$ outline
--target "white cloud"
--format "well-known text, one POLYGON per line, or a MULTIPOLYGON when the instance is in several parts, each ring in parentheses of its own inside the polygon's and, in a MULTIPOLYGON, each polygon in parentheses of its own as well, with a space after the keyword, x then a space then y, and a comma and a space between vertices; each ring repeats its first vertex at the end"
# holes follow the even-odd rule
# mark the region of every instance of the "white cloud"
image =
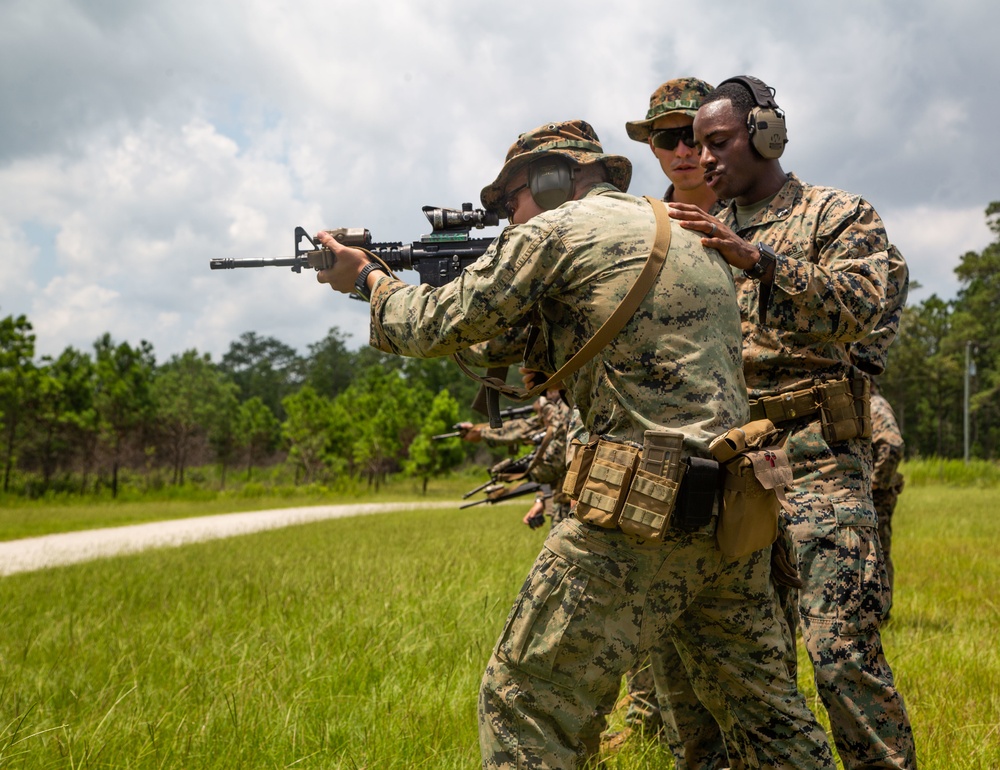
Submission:
POLYGON ((25 312, 24 304, 18 300, 23 297, 32 295, 36 290, 34 275, 35 268, 39 260, 40 247, 30 242, 24 230, 10 221, 0 216, 0 313, 4 318, 8 315, 19 315, 25 312))
POLYGON ((911 305, 927 298, 933 293, 944 299, 952 299, 960 286, 954 271, 964 254, 970 251, 980 251, 994 239, 986 223, 984 207, 951 210, 938 207, 920 206, 903 209, 891 209, 880 212, 890 237, 907 259, 911 281, 918 281, 922 288, 911 291, 908 301, 911 305))
POLYGON ((819 7, 766 0, 751 13, 735 0, 693 7, 590 1, 533 5, 530 16, 459 0, 426 3, 304 0, 291 9, 261 0, 214 0, 210 3, 96 3, 83 0, 7 0, 0 30, 0 241, 0 313, 27 313, 37 330, 39 351, 56 354, 67 344, 85 348, 103 332, 132 343, 148 338, 161 360, 191 347, 220 356, 244 330, 270 335, 303 349, 336 324, 361 344, 367 340, 365 309, 282 269, 209 272, 209 258, 288 255, 294 227, 368 227, 377 241, 414 240, 429 229, 419 207, 476 202, 516 134, 550 119, 583 118, 594 124, 608 151, 630 156, 635 164, 633 193, 662 192, 665 181, 646 149, 625 137, 623 122, 644 115, 650 92, 667 77, 694 75, 714 81, 750 71, 776 86, 792 139, 784 162, 806 181, 858 191, 876 204, 923 284, 953 290, 951 270, 962 252, 990 242, 981 211, 996 196, 997 161, 987 153, 1000 108, 989 95, 1000 74, 1000 59, 992 40, 1000 9, 986 0, 958 0, 945 9, 933 0, 890 0, 852 14, 835 4, 819 7))

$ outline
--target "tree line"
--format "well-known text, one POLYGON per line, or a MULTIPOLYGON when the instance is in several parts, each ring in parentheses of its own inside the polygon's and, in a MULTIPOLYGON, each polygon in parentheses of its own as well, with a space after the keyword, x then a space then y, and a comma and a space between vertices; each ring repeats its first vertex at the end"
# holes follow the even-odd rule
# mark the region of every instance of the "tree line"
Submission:
MULTIPOLYGON (((24 315, 0 319, 0 454, 3 492, 34 495, 50 491, 118 491, 120 469, 166 473, 171 483, 183 485, 189 467, 217 463, 224 486, 227 471, 237 469, 249 479, 257 467, 284 461, 293 468, 296 482, 324 482, 347 475, 378 486, 388 473, 402 471, 427 480, 462 461, 466 453, 456 442, 432 442, 429 437, 472 415, 468 408, 478 388, 449 361, 398 358, 367 347, 352 352, 336 327, 303 355, 279 340, 247 332, 217 362, 193 349, 157 364, 152 346, 144 341, 135 346, 103 334, 88 352, 68 347, 57 357, 36 357, 31 323, 24 315)), ((961 289, 952 301, 933 296, 906 308, 879 387, 893 405, 910 457, 962 457, 966 440, 965 406, 968 401, 968 438, 971 456, 996 460, 1000 446, 1000 226, 1000 201, 986 207, 987 224, 996 239, 981 252, 966 252, 956 270, 961 289)))
POLYGON ((166 476, 171 484, 183 485, 188 468, 216 463, 222 486, 234 468, 248 481, 256 468, 283 461, 293 468, 296 483, 328 483, 346 475, 378 486, 388 473, 403 471, 426 481, 464 460, 466 451, 455 442, 432 442, 429 437, 468 417, 477 386, 447 360, 426 361, 388 356, 370 348, 350 352, 336 327, 303 355, 279 340, 248 332, 232 343, 220 361, 191 349, 158 365, 151 343, 116 342, 107 332, 86 352, 68 346, 58 357, 34 357, 35 336, 29 319, 23 315, 0 318, 0 455, 3 493, 35 496, 49 492, 118 493, 122 469, 166 476))
POLYGON ((907 456, 960 458, 964 456, 966 399, 968 403, 968 437, 970 457, 996 460, 1000 451, 1000 279, 1000 200, 988 205, 984 214, 994 239, 983 251, 964 254, 955 270, 961 287, 953 300, 944 300, 934 294, 920 303, 906 307, 897 339, 890 348, 886 372, 879 379, 880 389, 893 406, 905 440, 907 456))

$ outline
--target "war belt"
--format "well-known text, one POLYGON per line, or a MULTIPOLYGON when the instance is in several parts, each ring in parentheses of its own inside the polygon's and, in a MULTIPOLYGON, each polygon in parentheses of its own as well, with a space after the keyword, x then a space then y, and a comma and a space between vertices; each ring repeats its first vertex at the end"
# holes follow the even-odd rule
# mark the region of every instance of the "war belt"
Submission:
POLYGON ((775 396, 764 397, 750 402, 750 420, 768 419, 776 425, 818 414, 822 422, 824 435, 830 443, 856 437, 871 438, 870 393, 870 382, 865 378, 847 378, 818 384, 810 388, 782 393, 775 396))

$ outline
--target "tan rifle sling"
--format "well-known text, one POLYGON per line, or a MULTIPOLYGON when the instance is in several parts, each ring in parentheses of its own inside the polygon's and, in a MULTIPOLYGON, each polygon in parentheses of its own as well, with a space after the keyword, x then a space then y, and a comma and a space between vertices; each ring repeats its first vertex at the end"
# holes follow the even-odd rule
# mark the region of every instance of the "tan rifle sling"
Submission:
POLYGON ((514 400, 527 401, 560 384, 590 360, 612 340, 632 317, 651 288, 665 261, 671 243, 671 224, 666 205, 660 200, 644 196, 653 208, 656 221, 656 234, 652 250, 642 270, 619 305, 593 336, 557 372, 544 382, 530 389, 509 385, 502 380, 492 377, 483 377, 473 372, 456 355, 452 357, 466 375, 514 400))

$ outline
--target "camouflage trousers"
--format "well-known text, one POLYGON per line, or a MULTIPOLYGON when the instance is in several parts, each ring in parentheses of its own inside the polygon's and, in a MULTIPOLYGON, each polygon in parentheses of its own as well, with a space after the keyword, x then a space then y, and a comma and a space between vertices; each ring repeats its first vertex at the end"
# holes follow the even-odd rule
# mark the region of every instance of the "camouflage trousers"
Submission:
MULTIPOLYGON (((660 710, 663 737, 673 754, 675 770, 721 770, 728 767, 738 767, 737 758, 729 759, 723 734, 715 719, 696 693, 678 648, 670 639, 660 641, 650 654, 650 666, 660 710)), ((710 686, 711 682, 704 682, 701 689, 710 686)), ((789 637, 788 646, 793 645, 789 637)))
POLYGON ((845 768, 916 768, 916 752, 907 711, 883 652, 879 628, 888 608, 890 595, 870 489, 872 456, 871 441, 858 439, 826 444, 818 421, 795 430, 785 444, 795 477, 779 528, 804 584, 802 589, 785 593, 789 600, 797 599, 797 607, 786 606, 786 617, 793 623, 796 609, 805 648, 812 663, 817 689, 828 713, 835 742, 845 768))
POLYGON ((698 681, 713 684, 698 692, 722 728, 727 741, 749 766, 764 768, 834 768, 832 756, 823 733, 789 675, 785 662, 791 640, 778 612, 765 551, 737 560, 726 560, 714 544, 715 520, 695 534, 669 533, 664 543, 652 543, 569 519, 552 530, 513 607, 484 674, 479 701, 480 739, 484 768, 567 769, 582 766, 594 756, 607 702, 616 695, 623 674, 671 635, 683 652, 685 665, 699 672, 698 681))

